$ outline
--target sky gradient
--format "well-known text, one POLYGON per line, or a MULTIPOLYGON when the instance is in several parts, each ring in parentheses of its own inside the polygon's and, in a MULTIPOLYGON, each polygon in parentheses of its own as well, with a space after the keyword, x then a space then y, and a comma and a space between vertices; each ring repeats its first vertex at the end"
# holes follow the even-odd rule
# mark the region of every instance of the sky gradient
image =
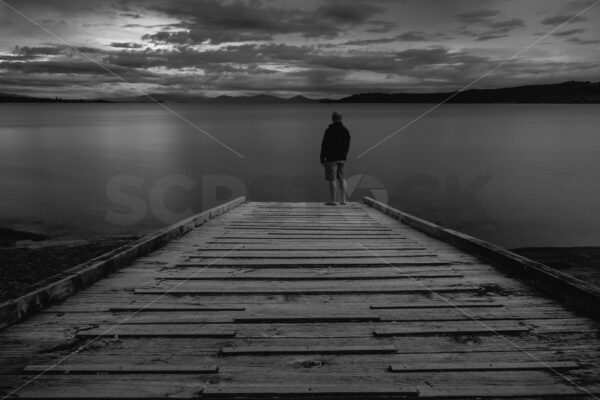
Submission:
MULTIPOLYGON (((592 4, 593 0, 357 0, 353 1, 331 0, 235 0, 231 1, 209 0, 0 0, 0 92, 70 98, 139 95, 139 90, 149 93, 179 93, 210 96, 266 93, 284 96, 334 97, 369 91, 396 92, 454 91, 478 78, 592 4)), ((596 5, 523 53, 477 82, 475 88, 490 88, 578 80, 600 81, 600 5, 596 5)))

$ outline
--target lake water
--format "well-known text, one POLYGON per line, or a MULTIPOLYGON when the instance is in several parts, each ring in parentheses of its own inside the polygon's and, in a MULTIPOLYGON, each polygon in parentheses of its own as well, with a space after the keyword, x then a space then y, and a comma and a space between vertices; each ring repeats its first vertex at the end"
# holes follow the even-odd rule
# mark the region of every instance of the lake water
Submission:
POLYGON ((327 193, 318 157, 322 135, 334 107, 340 110, 353 138, 347 169, 354 201, 368 195, 389 202, 392 206, 507 247, 600 245, 600 105, 444 105, 385 143, 357 159, 362 152, 428 109, 431 105, 394 104, 209 106, 192 104, 167 105, 178 114, 233 148, 242 158, 218 144, 186 122, 154 104, 0 104, 0 223, 5 226, 65 236, 76 236, 150 231, 243 193, 251 200, 292 201, 323 201, 327 193))

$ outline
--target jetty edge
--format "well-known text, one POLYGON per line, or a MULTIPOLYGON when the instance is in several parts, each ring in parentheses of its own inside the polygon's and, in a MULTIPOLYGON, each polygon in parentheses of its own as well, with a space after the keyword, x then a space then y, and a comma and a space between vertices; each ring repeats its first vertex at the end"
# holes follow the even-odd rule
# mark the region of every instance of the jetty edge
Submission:
POLYGON ((16 298, 0 303, 0 330, 23 320, 29 316, 51 305, 61 301, 78 291, 89 286, 113 272, 128 265, 137 258, 149 254, 212 219, 238 206, 246 201, 245 195, 237 198, 202 212, 155 232, 114 250, 62 272, 57 276, 64 276, 58 279, 54 276, 48 279, 53 281, 45 286, 16 298))
POLYGON ((364 203, 375 209, 432 237, 452 245, 470 254, 478 257, 488 262, 497 268, 523 280, 550 296, 580 312, 595 319, 600 321, 600 288, 584 281, 573 277, 539 262, 530 259, 491 243, 471 236, 436 224, 399 210, 369 197, 363 197, 364 203))

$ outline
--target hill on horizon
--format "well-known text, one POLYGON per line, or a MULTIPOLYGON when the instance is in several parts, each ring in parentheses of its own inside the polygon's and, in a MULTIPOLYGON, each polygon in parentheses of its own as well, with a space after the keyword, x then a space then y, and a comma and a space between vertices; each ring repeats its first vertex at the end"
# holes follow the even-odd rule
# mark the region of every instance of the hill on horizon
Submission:
POLYGON ((600 103, 600 83, 568 81, 563 83, 543 85, 532 85, 494 89, 472 89, 461 92, 431 93, 369 93, 357 94, 335 100, 322 100, 322 102, 343 103, 439 103, 453 96, 447 103, 600 103))
POLYGON ((267 94, 262 94, 243 96, 235 96, 223 95, 212 97, 184 94, 152 93, 147 95, 116 97, 105 97, 101 99, 80 99, 40 98, 14 94, 0 93, 0 102, 51 102, 78 103, 85 102, 128 103, 150 103, 156 101, 163 103, 234 104, 291 104, 314 103, 439 103, 445 101, 451 103, 600 103, 600 82, 583 82, 569 81, 564 83, 541 85, 532 85, 494 89, 472 89, 461 92, 415 93, 392 93, 376 92, 355 94, 337 99, 312 99, 301 95, 285 98, 267 94))

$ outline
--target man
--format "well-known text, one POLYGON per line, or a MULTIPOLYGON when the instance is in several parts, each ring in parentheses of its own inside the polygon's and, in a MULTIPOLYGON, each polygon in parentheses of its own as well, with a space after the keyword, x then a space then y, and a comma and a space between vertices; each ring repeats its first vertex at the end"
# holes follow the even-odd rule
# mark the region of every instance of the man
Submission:
POLYGON ((326 130, 323 137, 320 156, 320 160, 325 169, 325 179, 329 182, 330 196, 330 201, 325 205, 336 205, 336 200, 339 184, 340 202, 342 205, 346 204, 347 198, 347 186, 345 178, 345 164, 350 142, 350 133, 342 123, 342 114, 336 111, 332 115, 332 122, 326 130))

